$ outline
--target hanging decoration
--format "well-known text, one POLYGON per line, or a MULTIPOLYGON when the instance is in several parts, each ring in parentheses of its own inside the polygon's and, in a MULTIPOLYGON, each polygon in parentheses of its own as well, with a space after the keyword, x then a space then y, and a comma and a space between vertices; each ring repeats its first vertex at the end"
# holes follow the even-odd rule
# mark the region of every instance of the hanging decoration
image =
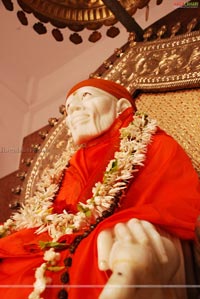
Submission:
MULTIPOLYGON (((135 30, 142 33, 142 29, 140 27, 135 21, 132 16, 136 13, 137 9, 148 8, 149 2, 152 0, 121 0, 117 1, 111 0, 53 0, 40 0, 36 1, 32 0, 17 0, 17 4, 14 0, 1 0, 5 8, 10 11, 15 11, 19 8, 17 12, 17 16, 22 25, 26 26, 29 25, 29 15, 33 14, 37 20, 33 26, 33 29, 40 35, 46 34, 49 30, 47 24, 50 23, 53 27, 51 33, 55 40, 60 42, 64 40, 65 36, 65 30, 66 28, 72 31, 72 33, 69 37, 70 41, 75 44, 79 44, 83 42, 83 38, 80 33, 85 29, 91 31, 88 38, 90 42, 94 43, 101 39, 103 33, 99 31, 103 25, 109 28, 106 31, 106 35, 111 38, 114 38, 120 34, 120 30, 117 26, 117 22, 120 22, 124 25, 128 32, 135 31, 135 30)), ((161 1, 157 1, 157 5, 161 3, 161 1)))

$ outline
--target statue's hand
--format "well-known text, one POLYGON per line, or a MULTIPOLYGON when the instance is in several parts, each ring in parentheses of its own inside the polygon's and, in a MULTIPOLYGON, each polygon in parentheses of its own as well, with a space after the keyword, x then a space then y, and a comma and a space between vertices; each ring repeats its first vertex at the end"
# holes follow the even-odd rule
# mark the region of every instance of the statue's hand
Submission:
MULTIPOLYGON (((98 261, 99 269, 105 271, 109 269, 113 272, 104 288, 99 298, 102 299, 127 299, 148 298, 151 292, 151 289, 145 287, 145 285, 156 285, 167 284, 178 268, 179 262, 179 257, 176 249, 172 242, 159 234, 153 225, 149 222, 136 219, 132 219, 126 223, 119 223, 112 229, 102 231, 99 235, 97 243, 98 251, 98 261)), ((162 298, 162 290, 159 288, 152 290, 153 299, 162 298)))

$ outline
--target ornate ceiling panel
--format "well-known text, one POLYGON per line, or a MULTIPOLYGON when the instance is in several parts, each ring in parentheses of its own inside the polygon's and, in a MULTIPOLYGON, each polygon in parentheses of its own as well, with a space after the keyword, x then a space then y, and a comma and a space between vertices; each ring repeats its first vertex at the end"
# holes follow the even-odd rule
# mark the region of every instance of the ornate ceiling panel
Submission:
MULTIPOLYGON (((61 22, 67 25, 72 24, 81 25, 95 22, 108 24, 114 20, 116 21, 114 16, 104 3, 103 1, 99 0, 44 0, 20 0, 19 3, 24 9, 29 10, 40 14, 50 19, 61 22)), ((142 8, 146 6, 151 0, 120 0, 121 5, 132 15, 135 13, 138 8, 142 8)))
MULTIPOLYGON (((22 9, 17 12, 17 16, 20 22, 25 26, 29 25, 29 14, 32 13, 39 21, 34 24, 33 29, 40 35, 47 33, 47 28, 46 23, 50 22, 53 27, 52 34, 57 41, 62 41, 63 39, 62 29, 66 27, 75 33, 70 35, 70 39, 73 43, 78 44, 82 42, 82 38, 79 32, 86 28, 86 29, 94 31, 90 34, 89 41, 92 42, 96 42, 101 38, 101 34, 98 30, 104 25, 109 27, 106 33, 109 37, 113 38, 120 33, 119 27, 113 26, 119 21, 124 25, 128 32, 134 31, 141 36, 141 30, 142 30, 132 17, 138 9, 146 7, 148 12, 148 5, 151 0, 118 0, 120 1, 112 0, 18 0, 15 5, 14 0, 2 0, 5 7, 10 11, 14 10, 16 4, 22 9)), ((157 5, 161 4, 162 0, 160 1, 157 0, 157 5)))

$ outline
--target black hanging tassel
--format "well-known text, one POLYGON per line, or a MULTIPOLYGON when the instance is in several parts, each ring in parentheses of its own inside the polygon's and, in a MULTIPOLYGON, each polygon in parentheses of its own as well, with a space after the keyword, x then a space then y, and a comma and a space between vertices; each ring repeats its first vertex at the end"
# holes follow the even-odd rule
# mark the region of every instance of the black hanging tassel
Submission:
POLYGON ((14 10, 14 8, 13 4, 11 0, 2 0, 2 2, 7 10, 12 11, 14 10))

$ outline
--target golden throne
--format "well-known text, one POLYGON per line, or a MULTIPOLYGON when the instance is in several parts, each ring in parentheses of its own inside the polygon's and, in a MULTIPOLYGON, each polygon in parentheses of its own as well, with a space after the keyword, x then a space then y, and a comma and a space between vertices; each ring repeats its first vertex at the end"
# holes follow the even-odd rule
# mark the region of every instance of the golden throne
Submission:
MULTIPOLYGON (((200 126, 200 33, 199 28, 200 12, 200 8, 197 8, 191 12, 192 17, 187 21, 172 23, 170 21, 174 19, 175 11, 170 17, 156 23, 152 27, 147 29, 145 33, 143 42, 135 42, 135 38, 134 34, 130 34, 129 42, 121 48, 116 50, 114 54, 105 61, 90 77, 101 77, 105 79, 112 80, 122 84, 132 93, 136 100, 136 105, 139 111, 146 113, 158 121, 158 125, 177 140, 185 150, 191 159, 196 171, 200 176, 200 136, 199 132, 200 126), (185 30, 180 30, 181 26, 185 26, 185 30), (182 35, 177 35, 178 31, 181 31, 182 35)), ((6 212, 2 216, 3 221, 9 214, 9 207, 16 208, 27 198, 32 195, 44 169, 47 165, 52 164, 66 147, 67 141, 67 130, 65 124, 65 115, 58 120, 51 119, 50 125, 39 131, 41 137, 46 139, 41 146, 37 146, 37 132, 33 134, 24 140, 24 147, 28 148, 31 143, 36 142, 33 152, 38 152, 35 156, 30 158, 28 163, 27 157, 22 157, 20 167, 18 174, 19 179, 24 179, 26 167, 33 159, 33 161, 28 171, 22 187, 13 188, 14 197, 10 197, 7 193, 1 195, 2 199, 1 204, 6 212), (48 135, 44 134, 46 130, 50 131, 48 135), (16 194, 21 192, 20 196, 16 194)), ((197 218, 196 234, 197 238, 196 243, 182 242, 185 263, 188 299, 197 299, 200 294, 200 289, 196 286, 200 284, 200 225, 197 218)), ((6 178, 8 182, 13 181, 14 176, 6 178)), ((6 184, 5 179, 0 182, 0 186, 6 184)))

